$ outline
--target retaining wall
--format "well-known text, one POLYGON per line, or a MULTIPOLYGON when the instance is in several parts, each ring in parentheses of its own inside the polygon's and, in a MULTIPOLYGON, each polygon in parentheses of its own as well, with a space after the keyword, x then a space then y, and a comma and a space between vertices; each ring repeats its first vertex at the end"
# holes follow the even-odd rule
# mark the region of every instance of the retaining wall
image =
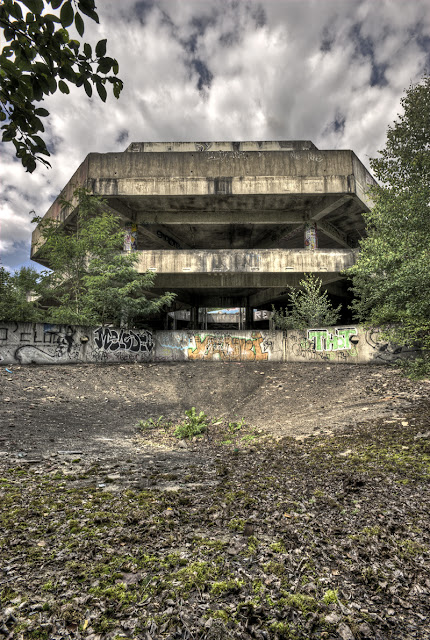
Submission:
POLYGON ((204 331, 166 331, 128 330, 119 328, 20 323, 0 323, 0 364, 120 363, 125 362, 205 360, 210 361, 254 361, 291 362, 326 361, 346 363, 386 363, 415 355, 416 351, 394 346, 382 339, 378 329, 365 329, 357 325, 310 329, 306 331, 204 331))

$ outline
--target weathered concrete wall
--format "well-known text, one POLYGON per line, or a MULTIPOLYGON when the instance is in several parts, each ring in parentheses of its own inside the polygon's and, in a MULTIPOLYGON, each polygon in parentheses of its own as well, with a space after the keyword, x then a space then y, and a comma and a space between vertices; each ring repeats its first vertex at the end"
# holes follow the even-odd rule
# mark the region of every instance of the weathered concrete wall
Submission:
POLYGON ((163 331, 129 330, 105 327, 81 327, 61 325, 18 323, 0 323, 0 361, 2 365, 26 364, 111 363, 127 362, 204 360, 211 361, 307 362, 312 361, 350 363, 370 363, 381 364, 416 355, 415 350, 393 346, 382 338, 377 329, 366 330, 356 325, 338 327, 310 329, 304 332, 292 331, 208 331, 163 331))

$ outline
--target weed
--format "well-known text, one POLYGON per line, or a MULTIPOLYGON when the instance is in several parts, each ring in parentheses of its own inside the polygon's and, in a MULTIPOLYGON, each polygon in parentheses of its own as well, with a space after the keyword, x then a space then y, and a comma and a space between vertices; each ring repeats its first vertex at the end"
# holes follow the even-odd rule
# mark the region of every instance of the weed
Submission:
POLYGON ((295 637, 291 635, 291 630, 289 624, 285 622, 276 622, 278 621, 270 623, 270 630, 275 633, 277 637, 283 640, 285 640, 295 637))
POLYGON ((338 602, 338 590, 336 589, 332 590, 331 588, 324 593, 323 598, 324 603, 327 605, 338 602))
POLYGON ((222 595, 229 593, 238 593, 244 584, 243 580, 232 579, 225 581, 217 581, 213 583, 211 589, 210 593, 217 596, 222 595))
POLYGON ((280 598, 278 604, 291 607, 301 611, 303 614, 309 611, 313 611, 317 609, 317 602, 313 597, 299 593, 295 594, 288 593, 284 593, 282 598, 280 598))
POLYGON ((245 524, 245 520, 240 518, 232 518, 228 524, 228 528, 233 531, 243 532, 245 524))
POLYGON ((284 544, 281 542, 277 542, 270 544, 270 549, 276 553, 285 553, 286 551, 284 544))
POLYGON ((186 418, 182 423, 178 424, 174 432, 174 434, 177 438, 182 439, 198 436, 205 432, 208 427, 209 421, 208 417, 202 410, 198 415, 194 406, 189 410, 185 411, 186 418))
POLYGON ((155 420, 151 417, 145 421, 144 420, 140 420, 137 426, 143 430, 156 429, 163 428, 167 432, 170 428, 172 426, 172 422, 169 420, 164 420, 164 416, 162 415, 157 419, 155 420))
POLYGON ((228 422, 228 424, 227 428, 230 433, 233 434, 236 432, 241 430, 242 428, 247 426, 244 417, 242 417, 240 421, 236 422, 230 421, 232 422, 228 422))
POLYGON ((225 623, 226 625, 229 621, 229 617, 228 614, 225 610, 221 609, 217 609, 219 610, 212 611, 210 612, 210 616, 214 619, 218 619, 225 623))

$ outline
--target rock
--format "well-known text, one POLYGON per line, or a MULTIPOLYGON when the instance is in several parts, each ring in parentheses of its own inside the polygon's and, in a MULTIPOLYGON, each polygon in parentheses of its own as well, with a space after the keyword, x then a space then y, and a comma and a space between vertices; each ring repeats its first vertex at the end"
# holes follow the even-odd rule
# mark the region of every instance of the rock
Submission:
POLYGON ((326 616, 325 617, 325 622, 328 624, 336 624, 341 620, 341 616, 335 612, 333 612, 326 616))
POLYGON ((359 625, 358 630, 363 640, 371 639, 373 636, 372 631, 368 624, 367 623, 363 623, 359 625))
POLYGON ((341 623, 337 628, 337 632, 343 640, 354 640, 354 636, 351 630, 347 624, 341 623))

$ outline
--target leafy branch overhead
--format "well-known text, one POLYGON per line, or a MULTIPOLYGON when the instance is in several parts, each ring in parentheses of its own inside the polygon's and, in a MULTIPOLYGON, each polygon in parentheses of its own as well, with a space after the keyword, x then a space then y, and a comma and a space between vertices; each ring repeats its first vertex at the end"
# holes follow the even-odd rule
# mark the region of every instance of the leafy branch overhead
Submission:
POLYGON ((49 115, 47 109, 36 105, 58 90, 66 95, 70 93, 70 84, 83 88, 88 96, 92 96, 94 87, 103 103, 107 98, 107 86, 112 85, 113 94, 118 99, 124 83, 118 78, 119 66, 116 60, 106 55, 107 48, 105 39, 99 41, 94 50, 88 42, 83 44, 69 34, 69 28, 74 27, 81 38, 85 31, 84 17, 99 22, 94 0, 24 0, 20 3, 10 0, 3 0, 0 6, 0 25, 3 30, 6 43, 0 54, 0 69, 1 83, 0 94, 2 130, 2 141, 15 144, 16 154, 28 172, 34 172, 37 160, 50 167, 46 157, 50 155, 45 142, 40 134, 45 131, 42 119, 49 115), (21 5, 25 5, 29 11, 23 13, 21 5), (57 13, 44 12, 51 9, 57 13))

